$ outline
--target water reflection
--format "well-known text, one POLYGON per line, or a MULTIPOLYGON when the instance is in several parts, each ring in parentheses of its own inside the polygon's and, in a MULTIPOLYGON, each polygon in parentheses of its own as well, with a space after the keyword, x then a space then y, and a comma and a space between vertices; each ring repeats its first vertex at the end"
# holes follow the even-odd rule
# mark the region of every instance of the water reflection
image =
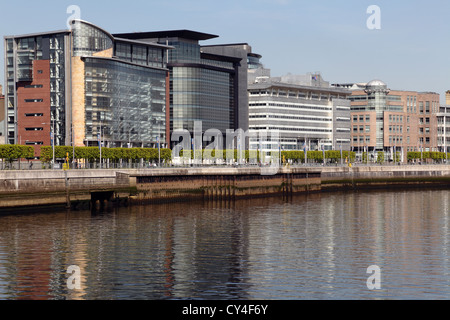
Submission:
POLYGON ((84 211, 76 212, 36 213, 32 215, 12 215, 0 217, 0 299, 288 299, 446 299, 450 296, 449 269, 449 218, 450 190, 445 190, 384 192, 312 194, 295 197, 287 201, 273 198, 227 202, 177 204, 121 208, 99 214, 84 211), (382 290, 370 292, 366 286, 366 268, 376 264, 382 268, 382 290), (81 268, 81 290, 69 290, 66 285, 68 277, 67 268, 75 264, 81 268))

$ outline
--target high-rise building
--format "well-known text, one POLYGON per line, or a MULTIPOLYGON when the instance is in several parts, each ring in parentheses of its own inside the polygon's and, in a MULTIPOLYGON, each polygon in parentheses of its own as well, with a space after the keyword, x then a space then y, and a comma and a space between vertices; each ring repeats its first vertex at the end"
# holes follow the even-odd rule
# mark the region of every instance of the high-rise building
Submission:
POLYGON ((59 145, 98 146, 101 140, 104 146, 116 147, 125 146, 153 146, 159 141, 166 142, 166 121, 169 109, 168 88, 168 71, 166 63, 167 52, 172 47, 155 43, 136 41, 114 37, 106 31, 90 23, 74 19, 71 30, 58 31, 5 37, 5 77, 6 91, 5 114, 6 118, 5 131, 7 143, 35 145, 37 153, 40 145, 59 145))
POLYGON ((438 151, 437 130, 437 115, 439 111, 439 94, 431 92, 425 92, 390 90, 384 82, 379 80, 374 80, 364 84, 338 84, 333 86, 352 90, 351 98, 352 132, 351 144, 353 149, 361 156, 363 152, 368 152, 375 160, 378 152, 385 152, 387 158, 392 159, 395 151, 401 153, 403 161, 406 161, 408 151, 438 151))
POLYGON ((228 129, 247 128, 248 110, 247 97, 243 93, 246 83, 246 59, 246 53, 239 46, 227 45, 202 47, 199 42, 219 37, 215 35, 186 30, 174 30, 172 31, 146 32, 119 34, 114 36, 135 41, 164 44, 173 47, 167 58, 167 67, 170 71, 170 132, 184 129, 194 133, 194 123, 198 121, 202 122, 202 130, 216 129, 225 134, 228 129))

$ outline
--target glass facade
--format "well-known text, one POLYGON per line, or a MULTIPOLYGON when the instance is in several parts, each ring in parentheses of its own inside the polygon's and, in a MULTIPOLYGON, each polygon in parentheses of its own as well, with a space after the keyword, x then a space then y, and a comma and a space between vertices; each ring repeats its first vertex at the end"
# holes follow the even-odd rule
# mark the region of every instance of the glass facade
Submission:
POLYGON ((86 86, 85 95, 86 141, 91 142, 98 142, 98 133, 102 132, 103 141, 108 141, 110 147, 121 147, 131 142, 135 146, 149 147, 157 141, 158 136, 164 142, 166 138, 165 130, 166 126, 166 71, 100 58, 85 58, 85 76, 86 86))
POLYGON ((225 133, 227 129, 234 129, 234 76, 229 73, 204 68, 184 67, 174 67, 172 71, 171 82, 171 86, 172 126, 173 130, 182 129, 186 129, 193 133, 195 121, 202 121, 204 130, 213 128, 225 133))
POLYGON ((201 58, 200 51, 200 46, 198 41, 186 39, 173 39, 168 41, 168 45, 175 47, 175 49, 169 51, 169 61, 173 63, 187 63, 185 62, 191 63, 195 62, 200 63, 201 58))
POLYGON ((136 64, 154 67, 160 68, 164 68, 166 67, 164 59, 164 50, 160 48, 148 46, 148 45, 117 41, 115 45, 115 51, 114 55, 119 59, 124 61, 131 62, 136 64))
POLYGON ((72 30, 13 37, 5 37, 5 69, 6 109, 5 133, 9 144, 19 143, 17 109, 19 104, 17 100, 18 90, 42 89, 47 98, 34 101, 44 103, 47 110, 38 113, 30 111, 23 115, 29 118, 35 114, 47 115, 55 132, 55 145, 71 145, 76 137, 72 130, 77 131, 76 144, 97 145, 100 131, 108 146, 121 147, 131 142, 133 146, 154 147, 158 139, 164 143, 166 139, 167 72, 167 52, 171 47, 150 42, 129 41, 125 39, 116 39, 106 31, 87 22, 76 20, 71 22, 72 30), (39 77, 33 74, 33 63, 38 60, 48 61, 44 70, 34 68, 39 77), (49 91, 40 83, 30 85, 37 77, 43 81, 44 74, 50 85, 49 91), (71 92, 78 92, 73 96, 67 96, 71 92), (76 60, 71 57, 81 57, 76 60))
POLYGON ((15 89, 16 85, 15 78, 15 67, 16 61, 14 53, 14 39, 6 39, 5 44, 6 57, 5 61, 6 65, 6 90, 5 94, 6 106, 6 133, 5 131, 7 142, 10 144, 14 144, 16 138, 15 134, 16 130, 15 124, 16 114, 15 89))
POLYGON ((55 141, 56 145, 65 145, 66 135, 66 95, 65 91, 66 75, 66 71, 65 58, 67 53, 65 51, 65 39, 64 35, 56 34, 49 37, 48 41, 49 45, 50 74, 50 83, 51 115, 52 121, 55 121, 55 141))
POLYGON ((170 91, 171 105, 171 130, 185 129, 190 132, 194 132, 194 121, 202 121, 203 130, 217 129, 225 134, 227 129, 234 129, 235 125, 235 67, 233 62, 223 58, 217 58, 207 54, 203 56, 198 40, 177 38, 170 38, 167 43, 175 48, 169 51, 169 67, 171 71, 170 91))
POLYGON ((72 21, 73 43, 73 52, 75 56, 93 55, 94 53, 104 51, 113 47, 113 37, 106 32, 97 27, 82 21, 72 21))

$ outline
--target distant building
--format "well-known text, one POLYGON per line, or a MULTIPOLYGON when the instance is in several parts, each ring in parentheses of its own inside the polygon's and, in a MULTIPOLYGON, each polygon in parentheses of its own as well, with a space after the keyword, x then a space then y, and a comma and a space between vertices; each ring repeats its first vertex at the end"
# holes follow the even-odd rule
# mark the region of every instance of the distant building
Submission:
MULTIPOLYGON (((450 153, 450 105, 445 105, 440 107, 439 113, 437 115, 437 136, 439 151, 450 153)), ((447 100, 449 97, 447 92, 447 94, 447 100)))
POLYGON ((365 84, 337 84, 332 86, 339 88, 345 88, 351 90, 351 111, 352 119, 351 142, 352 148, 361 156, 363 151, 369 152, 371 161, 377 157, 376 152, 383 151, 391 160, 395 151, 403 154, 403 161, 406 161, 407 151, 438 151, 437 130, 437 115, 439 111, 439 94, 431 92, 425 92, 390 90, 385 83, 379 80, 374 80, 365 84))
MULTIPOLYGON (((260 67, 249 71, 249 79, 254 81, 248 85, 249 96, 250 132, 258 135, 278 130, 280 134, 281 150, 302 150, 306 147, 310 150, 328 150, 335 149, 350 150, 350 102, 348 98, 352 92, 346 89, 331 87, 329 83, 323 80, 319 73, 303 75, 288 75, 280 77, 270 77, 270 71, 260 67)), ((252 139, 250 145, 251 149, 262 149, 275 150, 279 147, 277 141, 267 142, 252 139)))

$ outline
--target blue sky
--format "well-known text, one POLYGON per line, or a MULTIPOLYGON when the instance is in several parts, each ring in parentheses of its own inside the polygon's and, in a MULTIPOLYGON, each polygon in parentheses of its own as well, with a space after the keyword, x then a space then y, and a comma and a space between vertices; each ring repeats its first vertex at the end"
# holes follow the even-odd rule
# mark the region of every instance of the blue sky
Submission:
MULTIPOLYGON (((67 20, 70 15, 66 13, 68 5, 78 5, 81 10, 81 18, 97 25, 113 33, 183 29, 187 29, 219 35, 219 38, 203 42, 203 44, 236 43, 245 42, 250 44, 255 52, 263 55, 262 61, 266 67, 272 69, 272 76, 279 76, 287 73, 300 74, 319 71, 326 80, 333 83, 350 82, 367 82, 373 79, 380 79, 386 82, 391 89, 433 91, 443 95, 450 87, 450 22, 448 16, 450 1, 446 0, 413 1, 399 0, 392 1, 370 0, 318 0, 314 1, 294 0, 230 0, 226 1, 210 0, 132 0, 128 1, 80 0, 52 0, 28 1, 10 1, 2 3, 2 16, 0 20, 0 36, 65 29, 67 20), (369 16, 366 11, 370 5, 378 5, 381 10, 381 30, 369 30, 365 24, 369 16)), ((3 84, 3 41, 0 46, 2 55, 0 83, 3 84)))

